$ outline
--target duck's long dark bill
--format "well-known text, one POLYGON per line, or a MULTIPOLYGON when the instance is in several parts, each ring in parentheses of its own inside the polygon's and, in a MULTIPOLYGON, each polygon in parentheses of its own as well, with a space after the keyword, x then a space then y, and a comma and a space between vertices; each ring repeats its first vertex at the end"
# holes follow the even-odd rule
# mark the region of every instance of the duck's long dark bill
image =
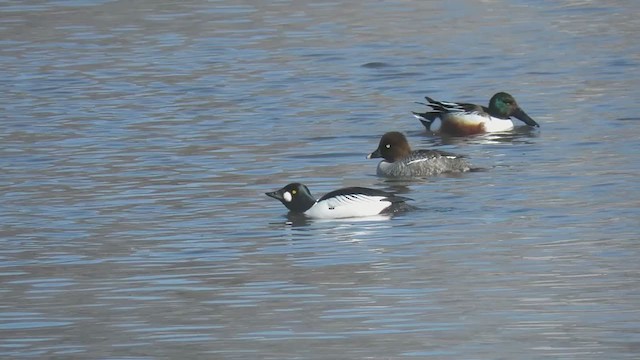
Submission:
POLYGON ((537 127, 539 127, 539 124, 527 115, 522 109, 518 108, 512 115, 522 121, 526 124, 530 126, 537 127))
POLYGON ((278 191, 275 191, 271 192, 266 192, 265 194, 268 196, 281 201, 283 200, 282 194, 278 191))

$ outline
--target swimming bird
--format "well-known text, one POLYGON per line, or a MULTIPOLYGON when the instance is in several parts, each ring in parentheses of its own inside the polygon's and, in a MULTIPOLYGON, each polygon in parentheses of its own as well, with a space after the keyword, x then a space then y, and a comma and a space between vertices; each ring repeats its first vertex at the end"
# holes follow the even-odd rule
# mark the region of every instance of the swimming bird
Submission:
POLYGON ((469 171, 471 168, 464 156, 448 152, 437 150, 416 150, 412 151, 405 136, 399 132, 394 131, 385 133, 381 138, 377 149, 367 156, 368 159, 375 158, 384 158, 377 166, 377 176, 404 178, 419 177, 426 177, 451 172, 462 172, 469 171))
POLYGON ((462 136, 481 133, 509 131, 515 127, 510 117, 515 117, 531 127, 539 127, 538 123, 528 116, 519 106, 513 96, 505 92, 499 92, 492 96, 489 102, 489 108, 475 104, 437 101, 429 97, 424 97, 429 103, 420 103, 433 109, 423 113, 413 112, 414 116, 419 119, 428 131, 438 132, 455 136, 462 136))
POLYGON ((299 183, 291 183, 278 190, 264 194, 282 202, 292 213, 303 214, 311 218, 322 219, 332 219, 373 216, 383 214, 393 213, 408 208, 405 202, 411 199, 380 190, 361 187, 348 187, 329 192, 317 200, 312 196, 306 185, 299 183))

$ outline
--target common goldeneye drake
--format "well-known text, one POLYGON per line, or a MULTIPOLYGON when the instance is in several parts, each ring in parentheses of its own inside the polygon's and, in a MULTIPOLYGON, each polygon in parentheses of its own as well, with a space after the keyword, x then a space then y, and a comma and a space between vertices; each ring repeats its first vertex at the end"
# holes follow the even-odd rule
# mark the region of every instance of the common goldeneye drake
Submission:
POLYGON ((377 175, 379 176, 404 178, 432 176, 448 172, 464 172, 470 170, 470 165, 464 157, 464 156, 438 150, 411 150, 406 138, 401 132, 386 132, 382 137, 376 150, 367 156, 368 159, 375 158, 384 158, 377 166, 377 175))
POLYGON ((317 200, 312 196, 309 190, 303 183, 291 183, 276 191, 266 193, 266 195, 281 201, 292 213, 303 214, 311 218, 322 219, 334 219, 354 217, 364 217, 387 213, 393 213, 408 208, 405 202, 411 199, 380 190, 361 187, 349 187, 329 192, 317 200))
POLYGON ((455 136, 462 136, 481 133, 509 131, 513 129, 514 125, 510 117, 514 117, 535 128, 540 126, 520 108, 513 96, 505 92, 498 92, 490 99, 489 108, 475 104, 437 101, 429 97, 425 97, 429 103, 418 103, 431 107, 433 111, 428 111, 423 113, 413 112, 414 116, 419 119, 428 131, 438 132, 455 136))

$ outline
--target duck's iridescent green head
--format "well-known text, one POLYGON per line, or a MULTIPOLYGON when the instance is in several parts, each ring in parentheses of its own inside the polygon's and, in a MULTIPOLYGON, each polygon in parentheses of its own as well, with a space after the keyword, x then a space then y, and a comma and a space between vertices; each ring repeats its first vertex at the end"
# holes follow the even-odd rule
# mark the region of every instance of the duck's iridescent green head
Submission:
POLYGON ((264 193, 268 196, 278 200, 291 211, 297 213, 302 213, 306 211, 314 205, 316 201, 311 194, 307 186, 300 183, 292 183, 280 189, 272 192, 264 193))
POLYGON ((538 123, 528 116, 519 106, 513 96, 505 92, 498 92, 490 100, 489 107, 490 115, 505 119, 507 119, 512 116, 522 121, 530 126, 539 127, 538 123))

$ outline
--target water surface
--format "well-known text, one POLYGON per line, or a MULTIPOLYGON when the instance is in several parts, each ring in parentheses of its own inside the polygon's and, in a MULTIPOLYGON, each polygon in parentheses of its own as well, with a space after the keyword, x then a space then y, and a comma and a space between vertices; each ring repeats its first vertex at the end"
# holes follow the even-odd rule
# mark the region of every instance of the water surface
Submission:
POLYGON ((245 2, 196 0, 166 3, 151 1, 0 1, 0 103, 4 112, 0 127, 0 220, 0 357, 77 358, 355 359, 422 358, 447 359, 636 359, 640 350, 640 246, 638 240, 640 214, 638 101, 640 52, 637 2, 529 1, 446 2, 392 1, 365 4, 317 3, 307 1, 245 2), (305 182, 316 196, 343 186, 366 186, 390 190, 412 198, 418 210, 380 221, 288 221, 284 207, 263 194, 293 181, 305 182), (509 91, 542 128, 464 139, 429 135, 411 115, 425 95, 444 100, 484 103, 497 91, 509 91), (386 181, 375 176, 376 161, 364 159, 385 131, 404 131, 415 148, 437 148, 464 154, 485 171, 414 181, 386 181))

